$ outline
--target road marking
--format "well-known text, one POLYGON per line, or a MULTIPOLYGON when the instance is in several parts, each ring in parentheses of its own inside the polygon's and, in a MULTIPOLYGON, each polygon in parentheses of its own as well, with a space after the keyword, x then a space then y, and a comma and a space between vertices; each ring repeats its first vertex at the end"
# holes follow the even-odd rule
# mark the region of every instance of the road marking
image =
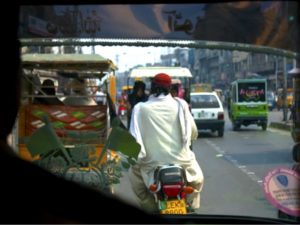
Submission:
POLYGON ((262 179, 258 177, 255 173, 256 172, 250 171, 248 170, 247 166, 239 164, 237 160, 233 158, 232 157, 232 156, 228 154, 218 146, 214 143, 211 141, 207 139, 204 139, 205 142, 212 147, 215 151, 219 153, 219 154, 216 155, 216 157, 223 157, 225 158, 235 166, 241 171, 247 175, 251 180, 255 182, 259 185, 262 186, 262 179))

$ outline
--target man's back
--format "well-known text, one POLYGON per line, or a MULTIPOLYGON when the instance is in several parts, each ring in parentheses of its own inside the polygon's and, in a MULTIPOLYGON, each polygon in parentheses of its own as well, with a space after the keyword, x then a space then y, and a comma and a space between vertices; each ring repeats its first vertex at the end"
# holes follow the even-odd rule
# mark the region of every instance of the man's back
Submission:
MULTIPOLYGON (((150 138, 144 138, 144 145, 147 150, 147 156, 153 160, 154 159, 158 161, 163 161, 163 159, 170 161, 170 156, 174 155, 177 159, 182 147, 182 143, 177 141, 181 139, 181 135, 179 123, 179 118, 178 111, 179 105, 170 95, 163 98, 157 99, 154 100, 150 98, 146 103, 136 105, 136 107, 139 107, 139 115, 138 122, 140 125, 141 136, 146 137, 150 138)), ((175 157, 171 160, 176 160, 175 157)))

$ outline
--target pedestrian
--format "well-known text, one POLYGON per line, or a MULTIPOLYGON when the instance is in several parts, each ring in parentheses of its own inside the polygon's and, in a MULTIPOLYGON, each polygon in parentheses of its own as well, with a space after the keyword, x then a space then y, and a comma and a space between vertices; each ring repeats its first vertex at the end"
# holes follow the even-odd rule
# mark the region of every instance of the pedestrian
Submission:
POLYGON ((148 97, 145 92, 146 86, 144 82, 139 80, 137 81, 135 81, 132 93, 130 95, 129 93, 127 104, 127 126, 129 129, 131 118, 131 114, 133 109, 136 104, 140 102, 144 102, 148 100, 148 97))
POLYGON ((170 93, 171 79, 169 75, 162 73, 155 76, 151 85, 151 94, 147 102, 142 102, 135 105, 132 114, 132 118, 130 126, 130 133, 135 137, 137 142, 141 145, 141 151, 138 157, 137 163, 130 169, 129 175, 133 190, 142 208, 150 212, 156 212, 157 208, 154 197, 148 189, 153 179, 155 169, 159 166, 169 164, 177 164, 182 165, 186 172, 189 185, 193 186, 195 190, 194 194, 189 195, 187 199, 189 205, 194 209, 200 208, 200 192, 202 189, 204 178, 200 167, 197 161, 194 153, 190 150, 191 141, 196 139, 198 134, 197 128, 186 101, 178 101, 177 98, 173 98, 170 93))
POLYGON ((296 121, 296 116, 295 118, 296 114, 296 111, 294 103, 290 108, 290 113, 289 120, 296 121))

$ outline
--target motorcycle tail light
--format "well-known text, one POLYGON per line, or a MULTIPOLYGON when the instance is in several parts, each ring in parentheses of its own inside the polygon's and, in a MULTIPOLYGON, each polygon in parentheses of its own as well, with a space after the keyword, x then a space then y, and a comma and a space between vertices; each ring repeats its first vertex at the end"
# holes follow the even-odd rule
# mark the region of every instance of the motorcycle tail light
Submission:
POLYGON ((155 184, 151 184, 149 187, 150 191, 152 192, 156 192, 157 188, 157 185, 155 184))
POLYGON ((224 120, 224 113, 220 112, 218 114, 218 120, 224 120))
POLYGON ((119 106, 120 110, 125 110, 126 109, 125 106, 120 106, 120 108, 119 106))
POLYGON ((180 193, 182 189, 182 186, 178 184, 174 184, 176 185, 164 185, 163 188, 163 192, 169 197, 177 197, 180 193))
POLYGON ((183 192, 186 194, 192 194, 194 192, 194 188, 190 186, 187 186, 183 188, 183 192))

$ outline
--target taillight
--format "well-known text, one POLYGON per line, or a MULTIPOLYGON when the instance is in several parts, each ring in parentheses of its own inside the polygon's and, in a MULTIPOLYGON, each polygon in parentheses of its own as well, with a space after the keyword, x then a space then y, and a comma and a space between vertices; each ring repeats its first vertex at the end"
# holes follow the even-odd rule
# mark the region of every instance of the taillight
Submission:
POLYGON ((186 194, 192 194, 194 192, 194 188, 190 186, 187 186, 183 188, 183 192, 186 194))
POLYGON ((150 191, 152 192, 156 192, 157 188, 157 185, 155 184, 151 184, 149 187, 150 191))
POLYGON ((177 197, 180 193, 182 189, 182 186, 180 185, 164 185, 163 188, 163 192, 169 197, 177 197))
POLYGON ((218 120, 224 120, 224 113, 222 112, 218 112, 218 120))
POLYGON ((125 106, 120 106, 119 109, 121 110, 125 110, 126 109, 125 106))

